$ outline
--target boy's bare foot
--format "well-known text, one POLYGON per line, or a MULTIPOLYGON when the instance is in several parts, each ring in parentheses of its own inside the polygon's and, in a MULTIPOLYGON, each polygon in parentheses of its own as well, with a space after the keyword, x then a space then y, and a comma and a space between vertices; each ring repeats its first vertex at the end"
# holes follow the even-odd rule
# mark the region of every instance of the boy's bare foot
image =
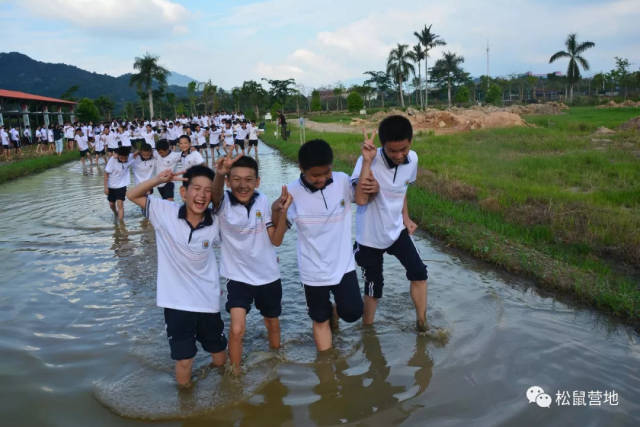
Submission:
POLYGON ((422 333, 427 331, 429 329, 426 321, 422 321, 418 319, 417 321, 416 319, 416 327, 417 331, 422 333))

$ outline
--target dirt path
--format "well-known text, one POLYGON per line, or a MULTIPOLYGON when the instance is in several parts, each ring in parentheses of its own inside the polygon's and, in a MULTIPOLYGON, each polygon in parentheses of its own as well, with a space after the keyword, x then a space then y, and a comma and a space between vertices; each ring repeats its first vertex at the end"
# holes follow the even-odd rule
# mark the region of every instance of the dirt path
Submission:
MULTIPOLYGON (((356 127, 345 124, 335 123, 325 123, 315 122, 306 118, 305 123, 305 127, 311 130, 323 132, 350 133, 360 133, 363 131, 356 127)), ((296 126, 298 126, 298 123, 291 122, 296 126)))

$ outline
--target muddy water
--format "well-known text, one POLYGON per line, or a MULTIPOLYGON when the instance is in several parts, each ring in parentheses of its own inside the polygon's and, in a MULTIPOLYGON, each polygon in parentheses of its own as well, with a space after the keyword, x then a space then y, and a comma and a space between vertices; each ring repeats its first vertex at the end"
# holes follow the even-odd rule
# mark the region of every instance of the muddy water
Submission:
MULTIPOLYGON (((429 268, 429 318, 450 333, 448 343, 415 334, 407 283, 400 265, 392 258, 385 258, 386 288, 374 328, 363 329, 359 324, 341 324, 335 351, 317 358, 295 263, 295 231, 289 233, 279 251, 284 288, 282 326, 283 350, 268 352, 263 324, 254 309, 249 315, 245 348, 245 376, 236 379, 207 367, 208 357, 200 351, 195 361, 197 381, 193 389, 184 393, 175 389, 161 310, 155 307, 155 242, 152 228, 134 205, 126 202, 125 226, 115 225, 102 192, 102 168, 84 168, 74 163, 0 186, 0 424, 5 425, 141 425, 151 422, 155 425, 397 425, 637 425, 640 421, 640 337, 635 331, 586 309, 575 308, 539 292, 528 281, 507 275, 452 252, 419 234, 414 239, 429 268), (549 409, 527 401, 526 390, 536 384, 553 398, 549 409), (566 406, 558 406, 556 392, 585 392, 585 407, 572 397, 566 406), (601 398, 588 399, 591 391, 603 392, 601 398), (614 399, 605 402, 604 392, 614 392, 614 399)), ((261 146, 262 190, 272 198, 278 194, 280 184, 296 178, 296 168, 271 149, 261 146)))

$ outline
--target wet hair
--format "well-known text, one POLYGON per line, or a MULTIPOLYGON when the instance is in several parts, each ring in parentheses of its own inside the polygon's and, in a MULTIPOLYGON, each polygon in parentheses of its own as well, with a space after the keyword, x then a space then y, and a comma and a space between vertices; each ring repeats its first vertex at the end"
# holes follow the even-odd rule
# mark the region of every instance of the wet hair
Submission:
POLYGON ((169 150, 169 142, 165 139, 161 139, 157 141, 156 145, 156 149, 159 150, 169 150))
POLYGON ((235 161, 231 167, 231 169, 233 169, 237 167, 244 167, 253 169, 255 172, 255 176, 257 177, 259 176, 258 169, 258 164, 256 160, 252 157, 244 155, 245 156, 240 157, 237 161, 235 161))
POLYGON ((213 181, 215 177, 215 172, 210 168, 206 166, 202 165, 195 165, 186 170, 182 177, 187 179, 183 182, 183 186, 187 188, 195 177, 204 176, 208 178, 213 181))
POLYGON ((185 134, 181 135, 178 139, 178 143, 179 142, 183 139, 186 139, 189 143, 190 144, 191 144, 191 140, 189 136, 185 134))
POLYGON ((333 153, 331 148, 326 141, 319 139, 315 139, 307 142, 300 147, 298 154, 298 163, 302 170, 307 170, 313 167, 331 165, 333 162, 333 153))
POLYGON ((378 133, 380 141, 383 145, 387 142, 401 141, 406 140, 412 141, 413 132, 411 123, 406 117, 399 115, 391 115, 382 120, 379 126, 378 133))
POLYGON ((123 156, 128 156, 130 153, 130 147, 129 147, 122 146, 117 148, 116 152, 118 156, 122 155, 123 156))
POLYGON ((149 152, 153 151, 152 150, 152 148, 150 144, 146 143, 142 143, 140 147, 140 151, 149 152))

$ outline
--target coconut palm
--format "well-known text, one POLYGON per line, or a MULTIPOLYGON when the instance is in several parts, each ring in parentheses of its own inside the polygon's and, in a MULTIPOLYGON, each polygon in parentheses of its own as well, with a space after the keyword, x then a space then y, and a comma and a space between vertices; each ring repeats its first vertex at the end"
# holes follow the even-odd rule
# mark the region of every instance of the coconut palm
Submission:
POLYGON ((396 48, 390 51, 387 63, 387 73, 391 75, 398 86, 398 89, 401 107, 405 108, 403 93, 403 83, 408 79, 410 74, 414 74, 415 70, 412 61, 412 53, 408 48, 408 44, 398 44, 396 48))
POLYGON ((418 91, 419 103, 422 109, 424 108, 423 99, 421 89, 422 84, 421 79, 421 69, 420 65, 422 60, 426 57, 422 46, 419 42, 418 44, 414 45, 412 49, 413 59, 417 64, 418 66, 417 86, 416 87, 418 91))
POLYGON ((364 82, 365 85, 369 85, 373 84, 375 85, 381 100, 381 105, 384 109, 384 94, 391 87, 389 76, 385 71, 367 71, 363 73, 371 77, 364 82))
POLYGON ((586 50, 595 46, 595 43, 588 41, 578 44, 576 40, 576 34, 574 33, 568 35, 565 45, 568 51, 559 51, 552 55, 549 60, 549 64, 560 58, 569 57, 569 62, 567 72, 567 79, 570 88, 569 95, 570 102, 573 102, 573 87, 576 82, 580 80, 581 76, 578 64, 582 65, 582 66, 585 71, 589 70, 589 65, 586 59, 579 54, 583 53, 586 50))
POLYGON ((433 79, 442 83, 446 83, 448 92, 448 106, 451 107, 451 90, 453 82, 465 80, 465 73, 460 66, 464 61, 463 57, 451 52, 445 52, 442 58, 437 61, 433 69, 432 77, 433 79))
POLYGON ((143 57, 135 57, 134 68, 138 73, 132 74, 130 78, 130 85, 135 85, 140 89, 146 92, 149 104, 150 118, 154 118, 153 99, 152 86, 154 81, 161 86, 166 86, 167 82, 167 78, 169 71, 157 63, 159 58, 158 56, 153 56, 147 52, 143 57))
POLYGON ((428 74, 428 63, 429 51, 437 46, 442 46, 447 44, 440 36, 436 34, 431 32, 432 25, 426 26, 425 27, 419 32, 414 32, 414 35, 418 38, 419 42, 424 48, 425 72, 425 80, 427 84, 425 84, 425 108, 428 107, 428 84, 429 79, 428 74))

